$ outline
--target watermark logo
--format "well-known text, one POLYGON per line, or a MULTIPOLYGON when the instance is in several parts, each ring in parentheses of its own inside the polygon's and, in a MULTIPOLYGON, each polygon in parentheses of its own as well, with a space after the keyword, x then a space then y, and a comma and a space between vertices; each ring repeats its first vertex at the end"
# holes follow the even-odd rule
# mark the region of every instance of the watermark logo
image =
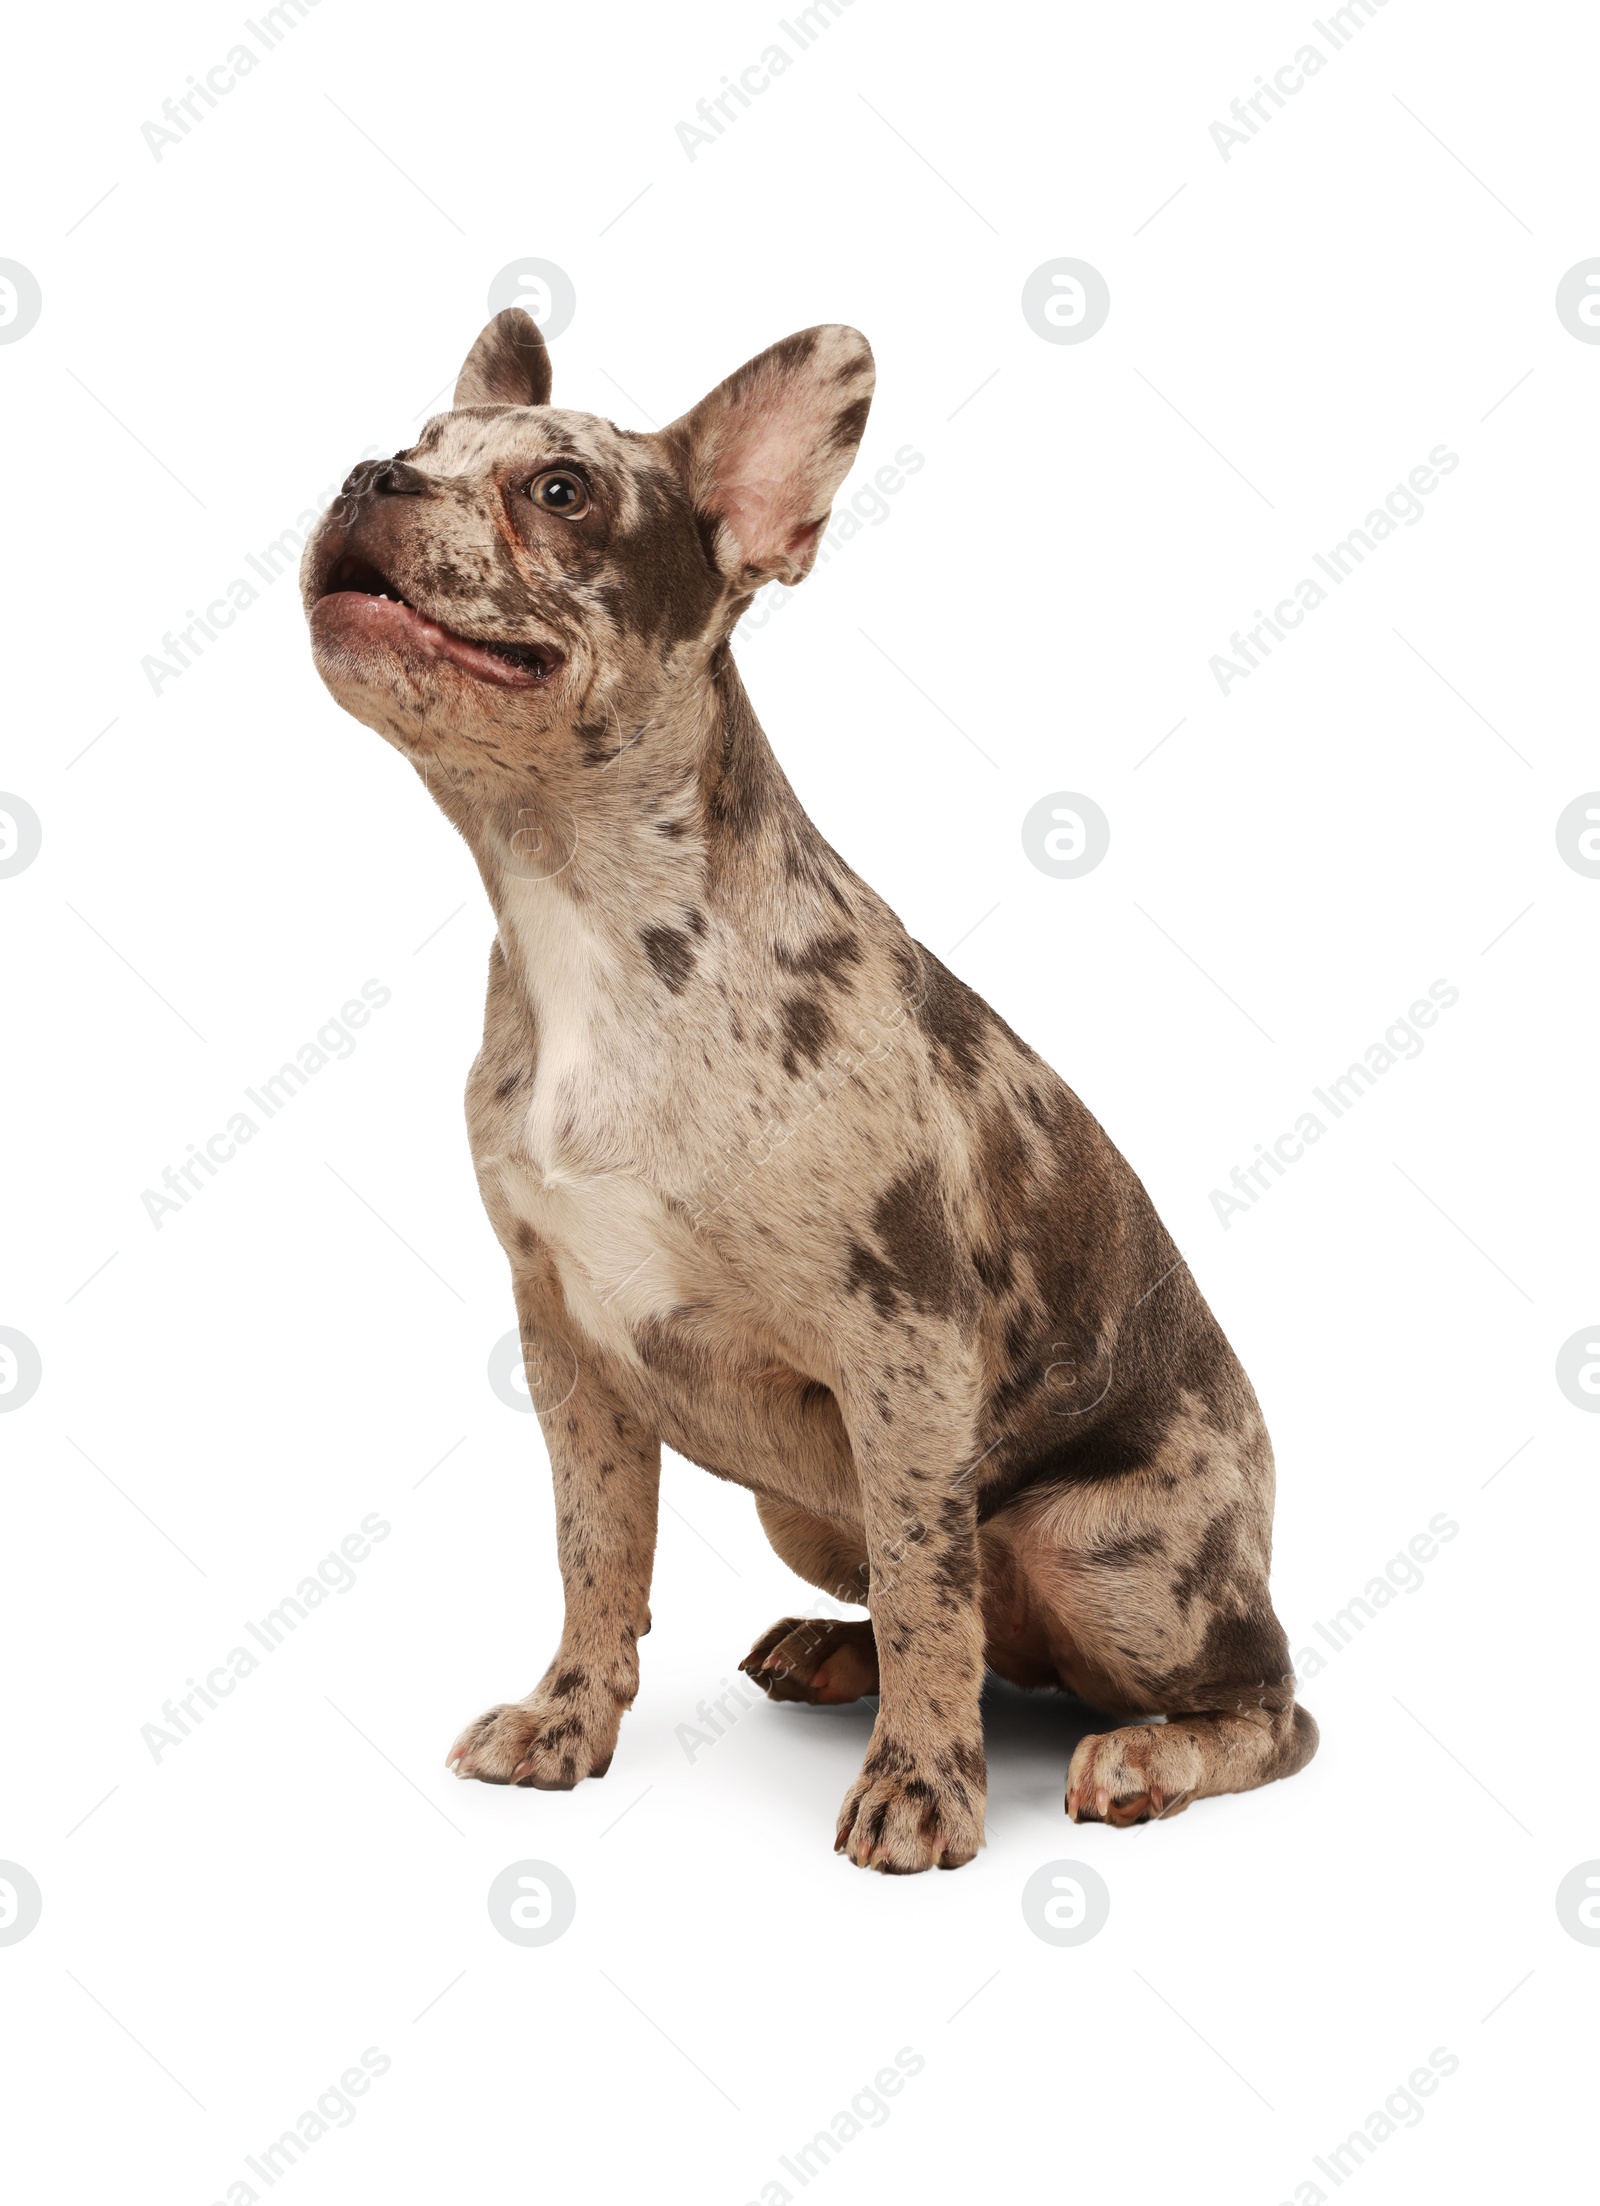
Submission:
POLYGON ((1459 1535, 1460 1526, 1441 1510, 1430 1519, 1426 1530, 1412 1537, 1404 1550, 1397 1552, 1364 1588, 1328 1619, 1315 1621, 1315 1629, 1332 1654, 1310 1644, 1298 1650, 1294 1656, 1296 1678, 1302 1682, 1318 1676, 1336 1655, 1347 1649, 1382 1610, 1394 1604, 1400 1594, 1416 1592, 1425 1584, 1424 1566, 1436 1560, 1445 1546, 1459 1535))
POLYGON ((145 1187, 140 1198, 155 1231, 161 1231, 167 1214, 175 1215, 251 1141, 328 1063, 350 1057, 356 1048, 355 1033, 391 1001, 391 990, 373 978, 318 1029, 317 1034, 257 1087, 246 1087, 243 1092, 259 1118, 240 1108, 201 1145, 190 1142, 185 1159, 164 1169, 159 1188, 145 1187))
MULTIPOLYGON (((338 483, 324 484, 311 505, 298 514, 294 525, 242 558, 256 580, 238 574, 201 610, 186 608, 185 625, 164 632, 159 653, 146 653, 140 665, 153 694, 160 698, 164 686, 191 669, 211 645, 281 577, 297 577, 305 544, 328 508, 340 494, 338 483)), ((368 445, 359 456, 362 462, 381 456, 381 447, 368 445)), ((350 510, 341 497, 341 516, 348 519, 350 510)))
MULTIPOLYGON (((1426 2061, 1386 2095, 1381 2106, 1370 2111, 1361 2124, 1321 2154, 1312 2156, 1312 2165, 1331 2186, 1339 2187, 1403 2129, 1415 2129, 1428 2111, 1423 2103, 1437 2091, 1441 2081, 1459 2070, 1460 2058, 1444 2046, 1434 2048, 1426 2061)), ((1315 2178, 1306 2178, 1295 2189, 1296 2206, 1310 2206, 1310 2202, 1325 2200, 1329 2194, 1315 2178)))
POLYGON ((1231 1170, 1229 1188, 1213 1187, 1208 1198, 1224 1231, 1229 1230, 1234 1216, 1243 1215, 1298 1161, 1399 1062, 1419 1057, 1425 1045, 1419 1029, 1426 1030, 1459 1001, 1459 989, 1442 978, 1429 985, 1427 995, 1411 1003, 1407 1014, 1394 1020, 1381 1037, 1341 1073, 1310 1092, 1323 1113, 1308 1108, 1269 1146, 1258 1142, 1254 1159, 1231 1170))
POLYGON ((698 1755, 722 1738, 739 1719, 740 1715, 759 1705, 765 1697, 759 1688, 751 1690, 724 1677, 721 1682, 726 1691, 713 1703, 703 1698, 698 1704, 694 1723, 678 1723, 673 1734, 691 1765, 698 1755))
POLYGON ((817 42, 854 0, 809 0, 807 5, 796 8, 794 19, 780 18, 776 27, 789 43, 772 42, 735 77, 723 73, 720 89, 697 101, 694 120, 676 122, 675 135, 690 164, 697 159, 702 148, 713 146, 774 82, 794 66, 795 60, 817 42))
POLYGON ((0 792, 0 879, 13 877, 27 869, 38 855, 42 844, 42 825, 37 814, 25 800, 13 794, 0 792))
POLYGON ((1069 1419, 1084 1415, 1096 1408, 1109 1392, 1115 1373, 1114 1358, 1109 1348, 1096 1334, 1053 1340, 1050 1344, 1050 1360, 1045 1369, 1043 1385, 1049 1396, 1049 1414, 1069 1419))
POLYGON ((13 1328, 0 1327, 0 1413, 21 1408, 36 1393, 42 1378, 42 1362, 38 1349, 29 1337, 13 1328))
POLYGON ((1554 302, 1558 319, 1572 336, 1588 344, 1600 343, 1600 258, 1590 258, 1576 264, 1563 275, 1556 289, 1554 302))
POLYGON ((43 1902, 40 1887, 29 1871, 18 1863, 0 1860, 0 1946, 19 1943, 31 1933, 41 1918, 43 1902))
POLYGON ((1023 846, 1031 863, 1040 871, 1057 879, 1078 878, 1096 868, 1109 849, 1110 827, 1106 814, 1094 800, 1078 792, 1057 792, 1039 799, 1026 814, 1021 828, 1023 846))
POLYGON ((503 838, 503 865, 506 872, 522 880, 540 882, 555 879, 575 858, 579 838, 576 817, 561 798, 542 792, 539 806, 519 806, 503 838))
MULTIPOLYGON (((1555 838, 1560 856, 1571 869, 1589 878, 1600 878, 1600 791, 1592 791, 1574 798, 1563 810, 1556 821, 1555 838)), ((0 796, 0 814, 7 803, 14 801, 0 796)))
POLYGON ((1092 338, 1104 325, 1110 312, 1110 291, 1104 277, 1090 263, 1065 256, 1042 264, 1031 273, 1022 288, 1021 303, 1024 318, 1037 335, 1054 344, 1077 344, 1092 338))
MULTIPOLYGON (((289 2127, 255 2153, 243 2155, 243 2164, 264 2188, 274 2185, 332 2131, 349 2127, 360 2113, 355 2101, 365 2096, 374 2082, 392 2068, 391 2056, 370 2045, 336 2081, 325 2088, 289 2127)), ((238 2177, 229 2184, 226 2195, 227 2206, 251 2206, 261 2195, 249 2180, 238 2177)))
MULTIPOLYGON (((1557 1888, 1555 1903, 1558 1920, 1569 1935, 1580 1942, 1600 1946, 1600 1859, 1577 1864, 1561 1881, 1557 1888)), ((7 1873, 5 1865, 0 1865, 0 1875, 7 1873)))
POLYGON ((141 1726, 141 1738, 158 1767, 166 1752, 186 1742, 237 1686, 287 1643, 312 1614, 334 1596, 346 1593, 358 1583, 357 1569, 391 1533, 391 1525, 375 1512, 368 1512, 357 1529, 345 1537, 276 1606, 257 1619, 246 1619, 242 1630, 255 1645, 236 1644, 202 1680, 189 1676, 187 1693, 167 1699, 157 1720, 141 1726))
POLYGON ((1028 1926, 1042 1941, 1060 1946, 1074 1946, 1088 1942, 1104 1928, 1110 1913, 1110 1892, 1103 1878, 1091 1867, 1079 1861, 1059 1860, 1044 1864, 1029 1877, 1022 1890, 1021 1909, 1028 1926))
POLYGON ((1312 40, 1298 48, 1291 60, 1275 69, 1270 80, 1258 73, 1254 80, 1256 89, 1234 99, 1229 108, 1230 122, 1212 122, 1209 133, 1224 165, 1231 159, 1234 149, 1248 144, 1301 89, 1327 66, 1329 58, 1347 46, 1388 0, 1344 0, 1344 4, 1330 8, 1329 20, 1313 19, 1312 26, 1329 48, 1328 55, 1312 40))
POLYGON ((496 274, 489 287, 487 302, 491 315, 512 307, 522 308, 536 324, 547 343, 559 337, 571 323, 576 310, 576 290, 571 278, 557 264, 532 255, 510 262, 496 274))
POLYGON ((141 135, 154 161, 159 165, 169 147, 177 147, 240 82, 259 67, 261 60, 275 50, 321 0, 274 0, 274 4, 264 8, 260 21, 246 17, 244 27, 254 40, 254 47, 241 41, 230 48, 223 58, 206 69, 203 79, 190 73, 185 90, 163 101, 160 120, 141 123, 141 135))
MULTIPOLYGON (((879 527, 893 515, 889 500, 897 495, 910 477, 920 473, 926 463, 925 455, 909 442, 896 449, 892 460, 877 468, 871 483, 854 492, 847 506, 834 509, 817 549, 817 566, 823 566, 866 529, 879 527)), ((775 580, 755 595, 735 631, 741 640, 764 629, 775 615, 797 600, 797 591, 775 580)))
POLYGON ((783 2206, 834 2162, 869 2129, 882 2128, 894 2111, 888 2102, 900 2095, 908 2081, 926 2069, 926 2057, 908 2045, 897 2050, 892 2065, 885 2065, 809 2139, 776 2158, 783 2176, 769 2179, 759 2189, 760 2206, 783 2206))
POLYGON ((1268 614, 1263 608, 1255 608, 1255 626, 1234 630, 1227 653, 1213 653, 1208 664, 1223 696, 1271 656, 1274 640, 1281 643, 1330 597, 1329 586, 1342 587, 1382 543, 1393 537, 1401 526, 1415 527, 1426 515, 1422 500, 1460 465, 1460 457, 1442 442, 1429 450, 1425 461, 1411 469, 1404 483, 1396 483, 1379 505, 1342 539, 1309 556, 1325 580, 1304 575, 1268 614))
POLYGON ((498 1339, 488 1357, 487 1373, 492 1392, 509 1408, 521 1412, 550 1411, 560 1407, 575 1390, 579 1376, 576 1355, 564 1344, 556 1344, 547 1349, 525 1350, 519 1332, 515 1329, 498 1339))
POLYGON ((25 266, 9 259, 0 259, 0 344, 19 341, 29 333, 38 321, 42 306, 42 294, 37 280, 25 266))
POLYGON ((576 1915, 577 1895, 569 1878, 555 1865, 534 1858, 509 1863, 491 1882, 487 1896, 488 1915, 495 1928, 508 1941, 525 1946, 541 1946, 554 1942, 569 1929, 576 1915))
POLYGON ((1556 1358, 1556 1378, 1561 1391, 1574 1406, 1589 1413, 1600 1412, 1600 1324, 1581 1329, 1564 1343, 1556 1358))

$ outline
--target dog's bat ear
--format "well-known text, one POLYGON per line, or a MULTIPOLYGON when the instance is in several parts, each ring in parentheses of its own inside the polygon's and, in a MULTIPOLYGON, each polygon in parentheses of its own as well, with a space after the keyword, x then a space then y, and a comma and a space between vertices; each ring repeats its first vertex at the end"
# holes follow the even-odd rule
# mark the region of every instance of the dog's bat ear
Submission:
POLYGON ((865 426, 875 382, 874 359, 865 337, 845 325, 821 325, 784 339, 748 362, 661 434, 699 512, 714 524, 711 540, 717 567, 729 581, 758 587, 769 579, 795 585, 808 572, 829 519, 833 497, 851 465, 865 426))
POLYGON ((456 408, 478 405, 532 406, 549 404, 553 371, 540 328, 524 310, 515 307, 502 310, 486 325, 467 356, 456 385, 453 402, 456 408))

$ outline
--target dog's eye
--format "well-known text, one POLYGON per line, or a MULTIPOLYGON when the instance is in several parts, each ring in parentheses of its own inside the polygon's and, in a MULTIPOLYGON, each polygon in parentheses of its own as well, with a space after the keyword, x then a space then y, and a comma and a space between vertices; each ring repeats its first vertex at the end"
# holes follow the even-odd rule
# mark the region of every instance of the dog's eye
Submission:
POLYGON ((587 488, 578 476, 568 470, 552 470, 533 479, 528 486, 527 494, 534 504, 543 510, 568 518, 581 517, 588 509, 590 501, 587 488))

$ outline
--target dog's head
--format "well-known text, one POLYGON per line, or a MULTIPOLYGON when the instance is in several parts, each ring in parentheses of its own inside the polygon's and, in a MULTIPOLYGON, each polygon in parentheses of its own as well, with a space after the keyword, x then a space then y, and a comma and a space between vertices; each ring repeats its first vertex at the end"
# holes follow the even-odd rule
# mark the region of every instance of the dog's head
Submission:
POLYGON ((796 584, 808 570, 866 423, 875 374, 867 341, 847 326, 821 326, 787 338, 747 363, 674 424, 652 435, 623 431, 598 416, 551 407, 550 359, 536 325, 520 309, 505 309, 483 331, 465 361, 450 412, 432 418, 410 450, 357 467, 307 544, 301 579, 318 671, 341 705, 414 756, 449 755, 513 771, 542 760, 565 733, 617 729, 659 711, 663 700, 702 677, 753 592, 771 579, 796 584))

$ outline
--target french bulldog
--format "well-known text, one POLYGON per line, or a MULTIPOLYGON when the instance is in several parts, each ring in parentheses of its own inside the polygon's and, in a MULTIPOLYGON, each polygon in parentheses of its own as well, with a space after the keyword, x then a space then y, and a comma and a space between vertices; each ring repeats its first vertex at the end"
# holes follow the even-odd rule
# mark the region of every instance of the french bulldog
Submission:
POLYGON ((762 1529, 792 1571, 869 1620, 783 1618, 741 1665, 776 1700, 879 1700, 868 1750, 838 1817, 836 1847, 855 1864, 897 1874, 967 1864, 982 1844, 986 1780, 980 1701, 987 1666, 1020 1686, 1070 1691, 1113 1720, 1078 1743, 1065 1780, 1068 1816, 1125 1827, 1298 1772, 1317 1746, 1268 1590, 1274 1459, 1253 1389, 1137 1177, 1075 1094, 985 1003, 917 942, 810 822, 761 731, 729 645, 756 590, 805 578, 864 430, 875 381, 869 344, 848 326, 813 327, 762 351, 664 430, 644 435, 551 403, 551 362, 535 323, 515 308, 493 318, 468 353, 453 400, 407 451, 358 466, 306 547, 301 580, 318 672, 338 703, 398 749, 472 850, 495 918, 483 1043, 467 1083, 466 1114, 482 1201, 509 1262, 526 1369, 552 1466, 566 1618, 541 1683, 468 1724, 447 1757, 459 1776, 551 1790, 606 1773, 636 1688, 649 1611, 661 1444, 751 1492, 762 1529))

